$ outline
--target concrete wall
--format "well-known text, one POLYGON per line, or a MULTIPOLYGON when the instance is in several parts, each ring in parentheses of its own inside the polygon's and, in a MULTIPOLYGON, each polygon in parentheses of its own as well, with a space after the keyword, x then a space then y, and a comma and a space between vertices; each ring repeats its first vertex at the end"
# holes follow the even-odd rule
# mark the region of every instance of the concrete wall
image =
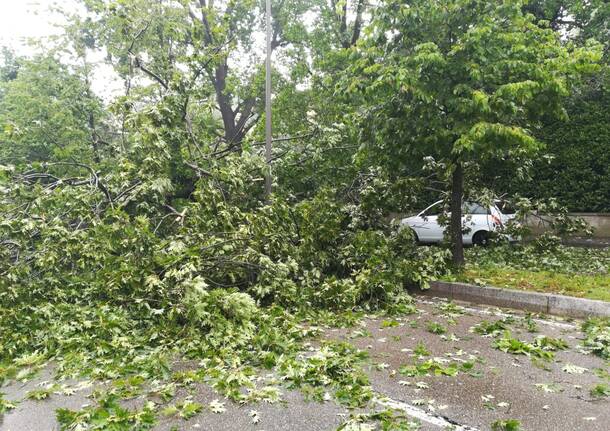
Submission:
MULTIPOLYGON (((586 222, 594 228, 593 238, 610 238, 610 213, 571 213, 570 215, 584 219, 586 222)), ((544 221, 533 217, 528 220, 529 227, 530 226, 534 234, 541 234, 545 229, 545 225, 544 221)))

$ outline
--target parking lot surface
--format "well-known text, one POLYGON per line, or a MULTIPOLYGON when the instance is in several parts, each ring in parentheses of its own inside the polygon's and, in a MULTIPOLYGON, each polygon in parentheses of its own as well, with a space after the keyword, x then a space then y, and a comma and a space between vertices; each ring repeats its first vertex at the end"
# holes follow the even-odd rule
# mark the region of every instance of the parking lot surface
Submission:
MULTIPOLYGON (((610 384, 610 367, 608 362, 586 352, 581 346, 583 336, 578 321, 564 321, 556 318, 525 315, 517 311, 487 308, 465 303, 449 303, 437 298, 417 297, 417 313, 398 317, 367 316, 357 327, 345 329, 325 328, 322 338, 346 341, 370 353, 370 359, 365 368, 376 396, 369 409, 393 409, 407 415, 424 430, 489 430, 496 420, 517 419, 523 430, 607 430, 610 422, 610 399, 591 396, 591 389, 599 384, 610 384), (565 341, 567 348, 553 351, 554 358, 546 360, 502 351, 493 345, 500 339, 512 338, 531 344, 538 337, 565 341), (491 334, 481 334, 475 328, 502 320, 504 329, 491 334)), ((155 430, 300 430, 305 431, 334 430, 350 416, 350 411, 332 401, 320 403, 309 402, 298 391, 284 390, 281 403, 240 406, 225 399, 205 384, 199 384, 189 391, 195 401, 205 405, 219 398, 227 410, 221 414, 205 412, 186 420, 173 417, 159 419, 155 430), (261 418, 257 424, 252 421, 252 410, 261 418)), ((43 386, 53 379, 51 368, 27 383, 12 383, 0 389, 8 400, 18 401, 17 407, 0 418, 0 431, 26 431, 59 430, 54 414, 57 408, 78 409, 93 402, 89 397, 95 388, 81 382, 65 382, 76 389, 72 395, 55 394, 42 402, 24 399, 28 391, 43 386)), ((141 407, 145 399, 137 397, 125 402, 126 407, 141 407)))

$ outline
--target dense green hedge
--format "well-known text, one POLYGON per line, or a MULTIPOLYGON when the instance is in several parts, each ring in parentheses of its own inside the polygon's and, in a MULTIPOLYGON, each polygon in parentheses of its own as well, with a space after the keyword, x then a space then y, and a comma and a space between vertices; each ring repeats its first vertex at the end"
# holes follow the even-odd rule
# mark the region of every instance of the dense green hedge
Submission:
POLYGON ((549 123, 537 133, 538 139, 545 143, 546 148, 543 152, 549 157, 538 157, 530 168, 531 179, 524 181, 519 174, 524 165, 523 161, 517 160, 505 164, 500 168, 492 161, 482 166, 480 174, 485 185, 493 189, 499 194, 506 193, 510 195, 518 194, 532 198, 556 198, 572 212, 610 212, 610 90, 607 85, 596 82, 572 97, 566 107, 569 117, 566 121, 549 123))
POLYGON ((541 138, 547 145, 547 152, 555 157, 551 162, 539 162, 534 165, 533 180, 530 190, 522 190, 522 192, 530 192, 536 197, 556 197, 572 211, 593 212, 610 212, 610 91, 606 89, 596 89, 581 97, 575 98, 569 107, 569 120, 564 123, 549 125, 544 129, 541 138))

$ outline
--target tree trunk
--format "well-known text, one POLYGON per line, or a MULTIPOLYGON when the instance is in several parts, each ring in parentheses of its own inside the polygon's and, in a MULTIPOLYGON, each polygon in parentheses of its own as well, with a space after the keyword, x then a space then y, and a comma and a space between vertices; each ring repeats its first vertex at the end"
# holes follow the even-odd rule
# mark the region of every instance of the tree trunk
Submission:
POLYGON ((457 161, 452 176, 452 186, 450 208, 451 213, 450 224, 450 234, 452 253, 452 261, 455 267, 460 267, 464 266, 464 256, 462 230, 462 205, 463 191, 464 175, 462 163, 457 161))
POLYGON ((89 112, 88 117, 90 131, 91 135, 91 139, 93 156, 93 160, 96 164, 100 164, 99 143, 98 136, 96 131, 95 124, 95 118, 93 112, 89 112))

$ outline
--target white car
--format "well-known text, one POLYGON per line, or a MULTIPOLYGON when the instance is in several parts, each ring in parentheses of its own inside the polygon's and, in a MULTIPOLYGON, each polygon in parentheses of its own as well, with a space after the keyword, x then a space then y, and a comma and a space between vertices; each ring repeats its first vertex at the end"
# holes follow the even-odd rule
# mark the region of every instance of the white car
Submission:
MULTIPOLYGON (((510 220, 511 216, 503 214, 496 205, 486 207, 474 202, 464 202, 462 209, 462 225, 465 232, 463 235, 463 243, 483 246, 488 244, 490 236, 490 232, 500 229, 510 220)), ((439 201, 431 205, 416 216, 409 217, 401 220, 401 226, 407 226, 413 230, 416 236, 417 241, 423 243, 439 243, 444 240, 445 229, 448 227, 440 225, 438 219, 443 210, 443 202, 439 201)))

